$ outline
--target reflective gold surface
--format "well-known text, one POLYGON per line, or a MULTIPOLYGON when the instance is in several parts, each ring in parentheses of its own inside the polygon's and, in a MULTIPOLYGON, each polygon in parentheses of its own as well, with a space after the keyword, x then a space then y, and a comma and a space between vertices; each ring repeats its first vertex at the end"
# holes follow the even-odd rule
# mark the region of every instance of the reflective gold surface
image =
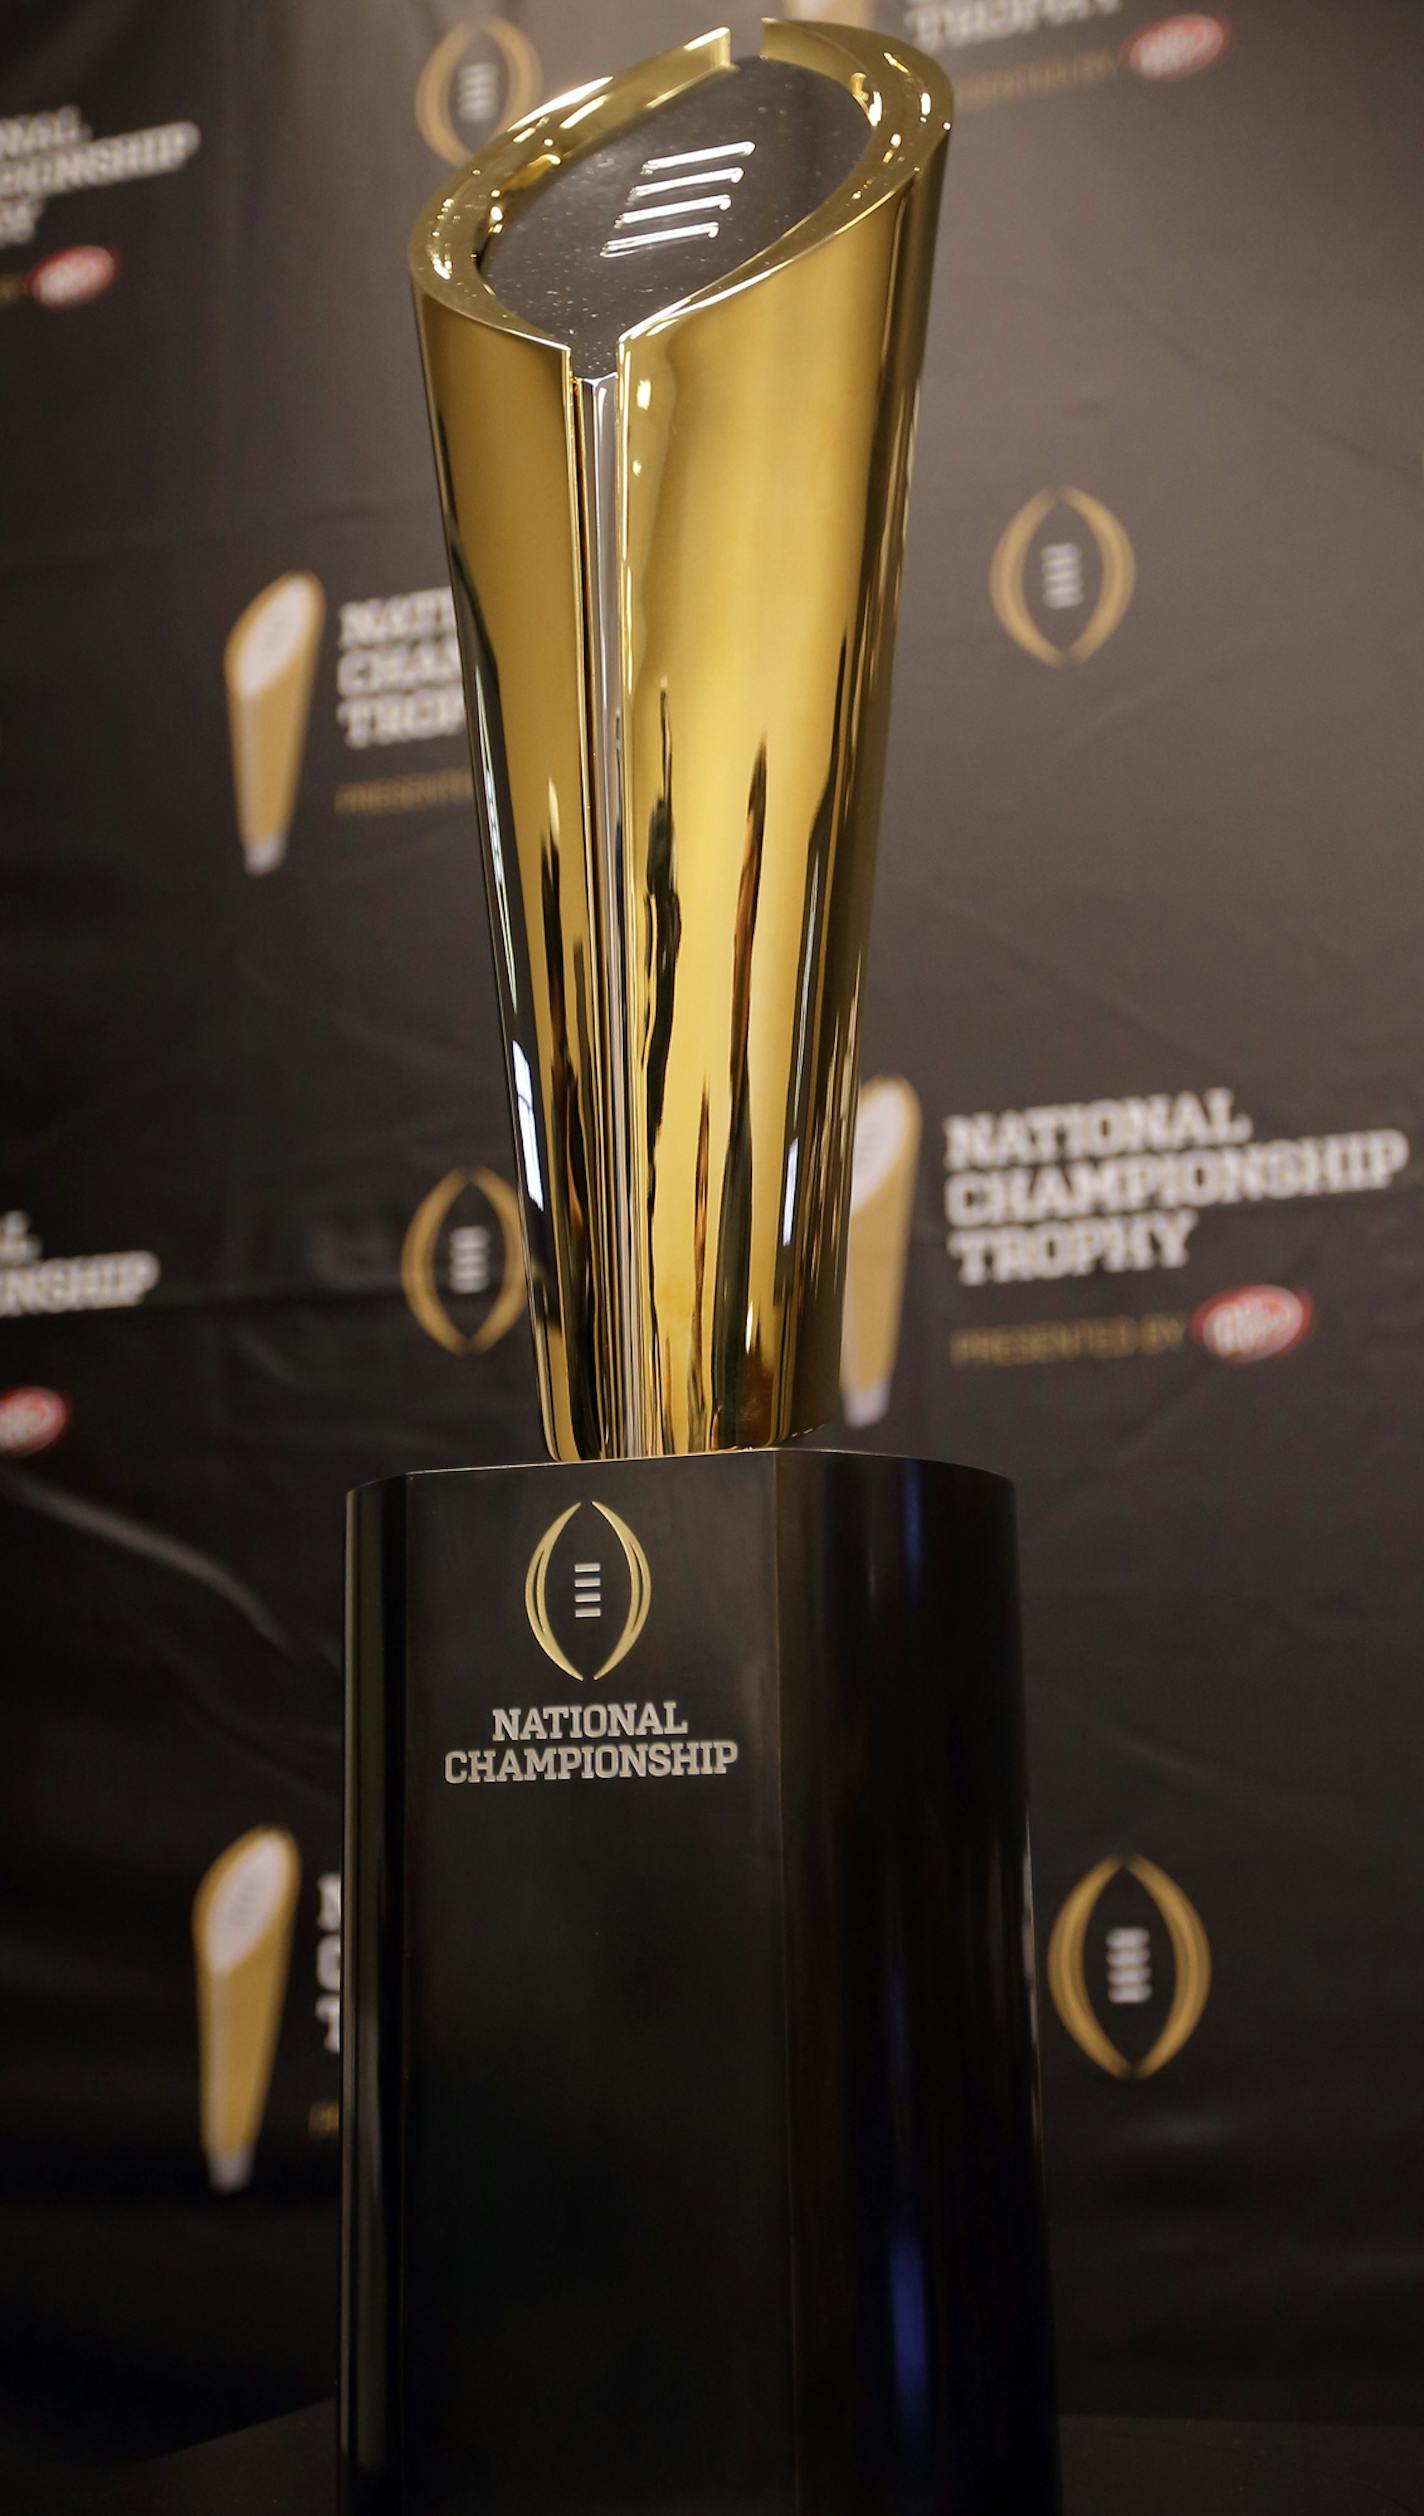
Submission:
POLYGON ((914 413, 951 93, 933 64, 866 31, 768 22, 763 54, 830 74, 866 113, 865 157, 821 209, 731 276, 625 332, 608 387, 579 382, 564 345, 536 335, 492 295, 477 257, 522 190, 731 60, 722 32, 553 103, 506 134, 420 222, 412 258, 462 650, 521 1170, 521 1196, 546 1438, 556 1458, 645 1455, 779 1442, 834 1411, 860 1018, 914 413))

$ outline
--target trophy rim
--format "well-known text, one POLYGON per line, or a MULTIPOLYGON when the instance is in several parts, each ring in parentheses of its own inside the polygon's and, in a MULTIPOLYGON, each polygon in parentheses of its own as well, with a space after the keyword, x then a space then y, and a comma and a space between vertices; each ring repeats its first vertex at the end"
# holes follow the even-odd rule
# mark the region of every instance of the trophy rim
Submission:
MULTIPOLYGON (((613 137, 630 123, 733 65, 731 32, 724 26, 548 100, 495 137, 453 184, 447 179, 426 204, 412 230, 408 263, 415 288, 463 318, 572 359, 571 345, 506 306, 479 270, 478 257, 499 225, 503 196, 537 185, 549 172, 613 137), (571 123, 580 131, 571 147, 566 136, 571 123)), ((858 162, 820 205, 735 269, 631 323, 618 339, 618 364, 630 347, 757 285, 830 243, 905 191, 929 166, 954 122, 953 86, 940 65, 911 45, 885 42, 873 30, 803 21, 764 18, 760 56, 829 76, 849 92, 866 117, 867 143, 858 162), (876 137, 883 125, 891 130, 891 146, 877 152, 876 137)))
POLYGON ((840 1440, 821 1441, 802 1435, 789 1440, 695 1451, 625 1454, 583 1458, 522 1459, 509 1462, 479 1461, 390 1472, 364 1480, 347 1491, 348 1507, 359 1497, 426 1485, 440 1479, 533 1477, 602 1475, 606 1470, 632 1468, 666 1470, 687 1461, 737 1460, 850 1462, 869 1468, 915 1469, 936 1476, 949 1475, 965 1486, 1014 1498, 1018 1480, 1005 1470, 959 1458, 949 1458, 920 1451, 907 1452, 854 1447, 840 1440))

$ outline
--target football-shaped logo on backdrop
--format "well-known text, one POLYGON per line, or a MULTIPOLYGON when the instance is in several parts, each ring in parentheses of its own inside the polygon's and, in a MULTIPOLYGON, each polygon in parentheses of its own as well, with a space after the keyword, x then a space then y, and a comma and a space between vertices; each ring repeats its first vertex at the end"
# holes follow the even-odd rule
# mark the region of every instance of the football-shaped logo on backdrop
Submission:
POLYGON ((989 573, 990 598, 1001 625, 1026 653, 1048 666, 1084 663, 1103 646, 1120 624, 1132 598, 1137 570, 1132 545, 1122 524, 1100 500, 1075 487, 1041 490, 1025 502, 1006 527, 995 550, 989 573))
POLYGON ((485 1167, 452 1169, 429 1191, 414 1214, 405 1236, 400 1263, 401 1284, 412 1315, 432 1340, 459 1357, 483 1353, 500 1340, 524 1311, 526 1283, 517 1204, 509 1184, 485 1167))
POLYGON ((461 18, 447 31, 426 60, 416 88, 415 115, 421 135, 434 154, 454 166, 463 166, 489 136, 525 115, 540 101, 543 79, 539 56, 526 32, 506 18, 494 15, 461 18))
POLYGON ((1139 2080, 1154 2076, 1183 2049, 1200 2022, 1211 1986, 1211 1952, 1199 1914, 1182 1889, 1156 1864, 1140 1856, 1109 1856, 1094 1864, 1065 1899, 1050 1936, 1046 1969, 1049 1991, 1063 2025, 1083 2053, 1110 2077, 1139 2080))

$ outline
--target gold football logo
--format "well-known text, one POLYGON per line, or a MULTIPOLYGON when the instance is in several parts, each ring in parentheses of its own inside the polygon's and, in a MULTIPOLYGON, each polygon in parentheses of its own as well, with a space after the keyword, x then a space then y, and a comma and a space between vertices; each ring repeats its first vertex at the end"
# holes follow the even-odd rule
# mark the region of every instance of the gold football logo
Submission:
MULTIPOLYGON (((1047 1955, 1047 1985, 1064 2026, 1087 2056, 1113 2077, 1141 2079, 1155 2074, 1181 2050, 1197 2027, 1212 1984, 1210 1949, 1200 1917, 1183 1891, 1155 1864, 1139 1856, 1124 1859, 1110 1855, 1093 1866, 1066 1898, 1050 1937, 1047 1955), (1087 1987, 1084 1946, 1091 1918, 1108 1884, 1122 1870, 1145 1889, 1166 1928, 1172 1951, 1174 1976, 1170 2008, 1155 2040, 1140 2061, 1133 2062, 1114 2044, 1097 2017, 1087 1987)), ((1122 1928, 1108 1934, 1109 1998, 1133 2003, 1151 1996, 1146 1931, 1122 1928)))
POLYGON ((517 1202, 509 1185, 487 1168, 454 1168, 429 1191, 413 1216, 402 1247, 400 1270, 402 1288, 414 1318, 433 1340, 458 1357, 484 1352, 499 1341, 525 1309, 525 1280, 517 1202), (467 1189, 478 1191, 494 1219, 494 1229, 475 1223, 451 1232, 447 1268, 449 1290, 457 1294, 480 1294, 495 1286, 493 1302, 477 1327, 466 1333, 452 1316, 440 1286, 436 1260, 441 1234, 457 1202, 467 1189))
MULTIPOLYGON (((644 1628, 651 1600, 651 1574, 641 1543, 619 1515, 599 1501, 592 1505, 616 1536, 628 1571, 629 1597, 623 1624, 608 1654, 591 1674, 595 1682, 610 1673, 629 1654, 644 1628)), ((535 1547, 526 1575, 525 1604, 530 1626, 543 1652, 565 1673, 582 1683, 586 1674, 577 1667, 553 1631, 548 1598, 550 1566, 556 1543, 582 1506, 575 1501, 549 1525, 535 1547)), ((599 1622, 603 1616, 602 1566, 592 1559, 574 1562, 574 1618, 580 1621, 599 1622)))
POLYGON ((464 166, 482 140, 526 114, 539 102, 542 74, 538 55, 526 32, 503 17, 497 15, 460 19, 438 43, 424 65, 416 90, 415 113, 418 129, 433 153, 452 165, 464 166))
POLYGON ((1001 537, 991 562, 989 588, 994 609, 1002 626, 1029 655, 1050 666, 1084 663, 1104 645, 1119 625, 1133 596, 1136 572, 1134 553, 1124 527, 1099 500, 1074 487, 1036 492, 1014 516, 1001 537), (1039 543, 1040 529, 1055 509, 1062 507, 1085 528, 1098 562, 1098 590, 1090 605, 1083 541, 1073 529, 1039 543), (1034 614, 1029 591, 1029 560, 1037 545, 1039 581, 1032 600, 1046 616, 1063 616, 1065 625, 1072 625, 1072 615, 1086 611, 1087 618, 1064 643, 1056 643, 1034 614))

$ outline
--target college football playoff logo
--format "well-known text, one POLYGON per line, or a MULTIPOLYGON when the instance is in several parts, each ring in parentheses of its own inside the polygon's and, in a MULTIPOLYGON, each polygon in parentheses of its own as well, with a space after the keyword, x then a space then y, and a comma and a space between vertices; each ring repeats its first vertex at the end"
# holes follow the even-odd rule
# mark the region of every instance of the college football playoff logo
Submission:
POLYGON ((484 1167, 451 1169, 425 1196, 408 1226, 400 1261, 401 1285, 413 1317, 431 1339, 458 1357, 484 1353, 504 1336, 525 1308, 525 1279, 517 1204, 509 1184, 484 1167))
POLYGON ((464 165, 492 133, 518 120, 538 103, 543 79, 538 54, 525 31, 499 15, 461 18, 437 44, 424 65, 416 89, 415 116, 421 135, 432 152, 454 166, 464 165))
POLYGON ((1122 525, 1100 501, 1075 487, 1042 490, 1029 499, 1005 528, 991 562, 989 588, 994 610, 1002 626, 1027 654, 1050 666, 1085 663, 1115 633, 1132 599, 1136 570, 1132 546, 1122 525))
POLYGON ((1108 1856, 1094 1865, 1066 1898, 1050 1937, 1047 1955, 1047 1984, 1064 2027, 1087 2056, 1112 2077, 1140 2079, 1154 2075, 1179 2053, 1199 2024, 1211 1986, 1211 1959, 1206 1933, 1193 1904, 1169 1876, 1145 1858, 1108 1856), (1124 2041, 1141 2046, 1136 2055, 1118 2044, 1103 2025, 1088 1987, 1089 1934, 1094 1924, 1094 1974, 1102 1974, 1107 2006, 1122 2012, 1124 2041), (1163 1926, 1171 1954, 1170 1990, 1164 1993, 1157 1980, 1154 1924, 1163 1926), (1126 2021, 1141 2021, 1136 2038, 1127 2036, 1126 2021), (1124 1887, 1110 1895, 1120 1876, 1124 1887), (1108 1911, 1098 1913, 1106 1895, 1108 1911))
POLYGON ((651 1574, 642 1546, 629 1526, 609 1507, 597 1501, 592 1506, 617 1545, 611 1548, 603 1530, 559 1546, 583 1505, 575 1501, 552 1522, 539 1539, 529 1563, 525 1585, 525 1604, 531 1630, 546 1656, 566 1674, 580 1682, 603 1679, 626 1658, 644 1629, 651 1598, 651 1574), (578 1665, 581 1643, 594 1644, 598 1663, 588 1669, 578 1665))

